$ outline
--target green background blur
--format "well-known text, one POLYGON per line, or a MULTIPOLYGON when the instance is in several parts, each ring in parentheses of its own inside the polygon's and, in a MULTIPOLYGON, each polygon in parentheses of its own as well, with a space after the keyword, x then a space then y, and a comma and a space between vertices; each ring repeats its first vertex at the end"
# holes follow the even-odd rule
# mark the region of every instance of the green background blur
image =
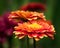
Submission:
MULTIPOLYGON (((18 9, 23 5, 30 2, 39 2, 45 4, 47 8, 47 11, 45 11, 45 15, 47 19, 47 20, 51 20, 51 21, 55 28, 56 32, 55 38, 56 39, 52 40, 48 38, 44 38, 37 42, 37 48, 60 48, 60 0, 0 0, 0 14, 1 16, 4 12, 8 11, 17 10, 18 9)), ((3 45, 4 48, 27 48, 28 44, 27 46, 26 39, 24 40, 25 39, 19 40, 20 39, 15 39, 14 36, 9 38, 8 39, 3 45)), ((32 39, 28 40, 30 41, 30 48, 32 48, 32 39)), ((0 48, 1 48, 1 47, 0 46, 0 48)))

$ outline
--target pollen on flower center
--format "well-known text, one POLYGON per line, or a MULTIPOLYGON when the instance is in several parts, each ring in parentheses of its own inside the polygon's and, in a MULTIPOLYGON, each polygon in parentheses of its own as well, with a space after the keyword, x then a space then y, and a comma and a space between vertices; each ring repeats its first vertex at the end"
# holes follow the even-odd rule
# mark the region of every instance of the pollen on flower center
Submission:
POLYGON ((39 29, 43 26, 38 25, 40 24, 34 23, 27 26, 32 29, 39 29))

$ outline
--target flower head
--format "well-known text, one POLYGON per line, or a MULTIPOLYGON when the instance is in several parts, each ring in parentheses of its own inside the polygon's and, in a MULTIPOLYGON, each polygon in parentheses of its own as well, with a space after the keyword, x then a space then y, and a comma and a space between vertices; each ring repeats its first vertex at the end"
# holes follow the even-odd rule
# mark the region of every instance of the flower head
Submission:
POLYGON ((16 26, 18 24, 14 21, 9 21, 8 17, 10 13, 6 12, 8 13, 6 13, 1 16, 0 17, 0 42, 2 43, 7 40, 5 39, 10 36, 12 36, 14 30, 14 26, 16 26))
POLYGON ((45 5, 41 3, 30 3, 21 7, 21 10, 28 11, 26 10, 31 11, 45 11, 46 9, 45 5))
POLYGON ((10 16, 9 14, 9 18, 10 20, 17 19, 19 21, 23 21, 21 20, 26 21, 34 20, 41 19, 46 20, 44 14, 42 13, 35 12, 27 11, 23 11, 17 10, 19 11, 15 11, 11 12, 10 16))
POLYGON ((22 23, 18 23, 18 26, 13 27, 15 28, 14 34, 15 32, 16 37, 18 37, 20 39, 24 37, 24 36, 28 36, 30 38, 35 38, 36 42, 37 41, 42 38, 45 37, 49 37, 53 39, 55 37, 53 37, 55 30, 54 32, 54 28, 53 25, 52 25, 45 21, 41 20, 37 20, 37 21, 26 22, 21 24, 22 23))
POLYGON ((9 14, 9 19, 11 20, 15 19, 19 20, 18 19, 23 22, 21 23, 18 22, 18 26, 16 26, 14 27, 15 31, 14 32, 16 36, 16 38, 22 39, 23 37, 28 36, 29 38, 33 38, 37 41, 42 38, 45 37, 49 37, 53 39, 54 37, 55 30, 54 29, 53 25, 51 24, 47 21, 46 20, 43 14, 43 13, 34 12, 26 11, 13 11, 15 12, 11 12, 10 16, 9 14))

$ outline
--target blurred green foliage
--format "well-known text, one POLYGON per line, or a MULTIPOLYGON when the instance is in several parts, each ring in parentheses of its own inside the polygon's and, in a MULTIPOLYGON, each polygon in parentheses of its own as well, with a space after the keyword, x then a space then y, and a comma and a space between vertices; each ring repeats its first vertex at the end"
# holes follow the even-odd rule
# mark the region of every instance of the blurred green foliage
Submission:
MULTIPOLYGON (((48 38, 41 39, 40 41, 37 42, 37 45, 39 47, 41 46, 42 48, 60 48, 60 0, 0 0, 0 15, 2 15, 5 11, 12 11, 12 10, 16 10, 19 9, 23 5, 30 2, 40 2, 40 3, 43 3, 46 4, 47 9, 45 13, 45 15, 48 20, 51 20, 52 23, 53 23, 56 31, 55 38, 54 40, 52 40, 48 38)), ((24 47, 21 47, 21 48, 27 48, 25 46, 28 46, 26 45, 26 40, 25 39, 22 41, 18 39, 16 39, 14 37, 10 38, 11 40, 9 40, 9 42, 8 41, 3 44, 4 48, 9 48, 8 46, 10 45, 10 46, 12 46, 12 47, 10 47, 10 48, 20 48, 21 45, 21 43, 24 47), (11 42, 10 44, 8 43, 11 42), (25 41, 24 43, 23 41, 25 41), (25 45, 25 46, 24 46, 25 45)))

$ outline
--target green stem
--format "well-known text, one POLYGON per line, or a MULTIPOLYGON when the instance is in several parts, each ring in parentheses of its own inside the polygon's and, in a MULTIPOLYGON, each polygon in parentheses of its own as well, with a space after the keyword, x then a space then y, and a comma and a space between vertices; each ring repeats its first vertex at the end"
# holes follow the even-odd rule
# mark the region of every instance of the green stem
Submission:
POLYGON ((24 45, 25 40, 24 42, 24 38, 22 39, 21 40, 21 48, 22 48, 26 47, 24 45))
POLYGON ((29 38, 27 36, 27 48, 29 48, 29 38))
POLYGON ((33 39, 33 47, 36 48, 36 42, 34 38, 33 39))

